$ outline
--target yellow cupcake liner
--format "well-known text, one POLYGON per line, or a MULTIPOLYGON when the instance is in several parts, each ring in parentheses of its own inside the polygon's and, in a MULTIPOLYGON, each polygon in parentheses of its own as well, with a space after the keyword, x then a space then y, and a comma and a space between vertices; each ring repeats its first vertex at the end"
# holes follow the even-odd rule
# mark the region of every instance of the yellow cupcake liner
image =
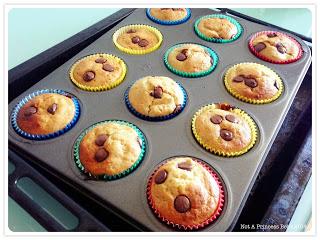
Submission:
POLYGON ((234 108, 229 110, 229 111, 234 113, 241 117, 248 123, 251 130, 251 140, 249 144, 244 148, 240 151, 231 152, 227 152, 216 149, 210 146, 203 142, 201 138, 198 134, 195 126, 196 118, 204 111, 208 109, 215 108, 217 108, 216 104, 211 104, 204 106, 196 112, 192 119, 192 131, 195 138, 202 147, 208 151, 217 155, 223 156, 226 157, 233 157, 242 155, 249 151, 255 144, 257 139, 257 127, 254 121, 247 113, 242 110, 238 108, 234 108))
POLYGON ((95 53, 97 54, 92 54, 82 58, 75 62, 70 69, 69 74, 69 76, 72 82, 79 88, 86 91, 90 91, 95 92, 109 90, 116 87, 117 86, 122 83, 126 75, 127 71, 127 67, 123 60, 111 54, 101 53, 95 53), (119 78, 115 81, 110 84, 94 87, 85 85, 80 83, 74 78, 73 73, 73 72, 75 68, 80 62, 85 60, 85 59, 93 57, 93 56, 102 57, 108 59, 112 58, 118 62, 123 70, 119 78))
POLYGON ((136 24, 134 25, 128 25, 121 28, 116 31, 113 35, 113 41, 117 48, 122 51, 129 54, 136 55, 141 55, 153 52, 159 48, 163 40, 163 37, 160 31, 157 29, 148 25, 140 24, 136 24), (150 30, 152 32, 156 35, 159 41, 158 42, 156 45, 147 49, 141 50, 135 50, 127 48, 124 47, 119 44, 118 44, 117 40, 120 35, 130 29, 141 29, 141 28, 150 30))
POLYGON ((261 64, 259 64, 251 62, 247 62, 243 63, 240 63, 235 65, 228 69, 225 75, 224 79, 224 83, 226 88, 230 94, 242 101, 247 102, 253 104, 266 104, 274 101, 280 97, 283 92, 284 88, 284 85, 281 79, 276 72, 269 68, 261 64), (259 99, 259 100, 246 97, 234 91, 227 80, 230 78, 231 70, 238 67, 238 66, 245 65, 250 65, 255 65, 263 68, 272 74, 276 76, 277 85, 279 89, 277 93, 271 98, 265 99, 259 99))

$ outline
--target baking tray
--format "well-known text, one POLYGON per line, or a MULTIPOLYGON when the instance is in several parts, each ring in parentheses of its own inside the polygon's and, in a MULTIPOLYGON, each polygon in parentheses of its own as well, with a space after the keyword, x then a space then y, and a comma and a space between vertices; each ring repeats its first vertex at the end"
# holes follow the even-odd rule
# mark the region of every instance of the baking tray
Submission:
POLYGON ((145 194, 147 179, 158 163, 169 157, 177 155, 189 155, 200 158, 212 166, 221 176, 225 186, 227 200, 221 217, 214 223, 202 230, 207 231, 228 231, 233 224, 239 213, 264 159, 274 139, 306 72, 311 61, 311 55, 308 46, 303 42, 295 37, 302 45, 304 52, 303 56, 299 61, 286 65, 277 65, 264 62, 251 54, 246 44, 254 32, 273 29, 236 17, 244 29, 242 36, 235 42, 227 44, 215 44, 204 41, 197 37, 193 30, 193 24, 198 17, 217 12, 209 9, 192 9, 192 17, 187 23, 172 27, 155 24, 146 18, 145 9, 137 9, 123 21, 110 31, 97 40, 11 102, 9 106, 9 114, 16 103, 24 96, 36 90, 44 88, 59 88, 74 94, 81 100, 82 112, 78 123, 72 130, 58 138, 40 142, 33 142, 19 137, 10 126, 9 131, 9 140, 12 146, 18 148, 37 161, 43 166, 53 171, 67 182, 87 193, 89 197, 128 220, 144 229, 155 231, 171 231, 172 229, 161 223, 153 214, 148 206, 145 194), (126 120, 135 124, 145 133, 148 141, 148 150, 144 160, 138 169, 125 178, 110 182, 86 181, 75 166, 72 156, 73 143, 82 130, 94 123, 107 119, 119 119, 126 120), (259 131, 258 141, 251 151, 239 157, 227 158, 215 156, 201 148, 193 138, 191 131, 191 120, 194 113, 202 106, 212 102, 227 102, 243 109, 251 115, 258 125, 259 131), (175 79, 185 87, 189 96, 189 101, 183 112, 172 120, 161 122, 148 122, 137 118, 128 111, 124 103, 123 96, 126 89, 136 80, 147 75, 164 75, 175 79), (229 67, 237 63, 247 61, 260 63, 272 68, 280 75, 284 82, 285 90, 281 97, 273 103, 265 105, 253 105, 241 102, 229 95, 225 89, 222 81, 224 73, 229 67), (105 52, 114 54, 122 58, 128 64, 128 73, 125 80, 120 86, 106 92, 93 93, 80 90, 73 85, 69 79, 68 72, 72 64, 81 57, 97 52, 105 52), (170 46, 182 42, 193 42, 202 44, 211 48, 217 52, 220 61, 214 72, 205 77, 193 79, 185 79, 177 76, 168 71, 164 65, 162 59, 165 52, 170 46), (164 39, 161 48, 151 54, 139 56, 124 54, 115 48, 111 39, 114 31, 122 26, 137 23, 143 23, 156 27, 162 32, 164 39))

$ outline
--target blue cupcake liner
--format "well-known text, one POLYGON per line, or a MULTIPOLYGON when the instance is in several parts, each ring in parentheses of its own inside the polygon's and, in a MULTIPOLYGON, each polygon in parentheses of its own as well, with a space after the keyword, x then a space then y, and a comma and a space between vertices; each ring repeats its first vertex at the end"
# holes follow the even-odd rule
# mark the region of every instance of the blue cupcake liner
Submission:
POLYGON ((57 137, 63 134, 72 128, 77 122, 81 113, 80 106, 78 99, 74 96, 62 90, 54 89, 43 89, 45 90, 40 90, 32 93, 22 99, 15 107, 11 115, 11 122, 12 126, 17 133, 21 136, 28 139, 33 140, 45 140, 57 137), (17 121, 17 117, 20 110, 25 104, 33 98, 39 95, 45 94, 46 93, 54 93, 63 95, 67 95, 71 96, 75 107, 75 113, 73 118, 65 127, 65 128, 53 133, 40 135, 36 134, 31 134, 22 130, 18 125, 17 121))
POLYGON ((114 180, 127 176, 137 168, 144 158, 146 151, 146 142, 147 142, 146 138, 144 134, 138 127, 133 124, 123 120, 106 120, 94 124, 87 128, 80 134, 75 142, 73 149, 74 160, 76 165, 81 172, 87 176, 92 179, 99 180, 108 180, 106 181, 114 180), (81 142, 84 136, 90 131, 97 126, 105 123, 109 123, 110 122, 128 126, 135 130, 138 136, 141 141, 141 151, 135 163, 129 168, 120 173, 113 175, 102 174, 100 175, 94 175, 87 171, 80 161, 80 155, 79 150, 81 142))
POLYGON ((131 88, 133 84, 129 87, 127 89, 125 92, 125 96, 124 97, 126 105, 129 111, 136 116, 144 120, 151 121, 163 121, 171 119, 180 114, 184 109, 186 105, 188 98, 187 92, 186 91, 182 86, 180 83, 176 82, 182 90, 184 98, 182 103, 181 106, 181 110, 175 113, 171 113, 171 114, 165 116, 153 117, 147 116, 140 113, 135 110, 131 104, 129 100, 129 96, 128 96, 130 88, 131 88))
POLYGON ((146 14, 149 19, 156 23, 163 25, 178 25, 183 23, 187 21, 188 21, 191 16, 191 10, 190 8, 186 8, 187 14, 184 18, 179 20, 173 21, 166 21, 158 19, 152 16, 150 12, 151 8, 149 8, 146 10, 146 14))
POLYGON ((172 72, 180 76, 184 77, 193 78, 202 77, 207 75, 211 73, 216 67, 219 61, 219 58, 216 52, 210 48, 200 44, 196 43, 190 43, 186 42, 188 43, 183 43, 177 44, 169 48, 166 52, 164 56, 164 62, 166 67, 172 72), (195 44, 204 48, 210 55, 213 61, 212 66, 208 69, 204 71, 198 72, 184 72, 174 68, 174 67, 170 65, 168 61, 168 57, 171 51, 176 48, 181 46, 185 44, 195 44))

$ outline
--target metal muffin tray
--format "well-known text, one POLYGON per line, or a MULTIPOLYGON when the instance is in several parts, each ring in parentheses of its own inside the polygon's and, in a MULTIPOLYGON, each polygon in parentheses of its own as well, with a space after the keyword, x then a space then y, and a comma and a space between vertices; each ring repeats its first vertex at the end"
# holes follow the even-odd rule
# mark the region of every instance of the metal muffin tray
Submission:
POLYGON ((174 26, 167 26, 156 24, 147 18, 145 9, 137 9, 129 16, 86 48, 11 102, 9 106, 9 116, 17 103, 25 96, 37 90, 51 88, 64 90, 73 94, 79 98, 81 105, 81 115, 79 121, 71 130, 59 137, 43 141, 33 141, 20 137, 9 124, 9 140, 12 146, 23 150, 27 156, 85 194, 96 202, 142 230, 161 231, 175 231, 158 220, 148 205, 146 195, 146 189, 148 178, 159 163, 168 158, 179 155, 188 155, 201 159, 213 167, 220 176, 223 182, 226 200, 222 214, 215 222, 200 230, 203 231, 226 231, 230 230, 238 217, 265 158, 273 142, 307 70, 311 62, 311 54, 307 45, 301 40, 293 36, 302 46, 304 53, 302 58, 296 62, 282 65, 265 62, 254 56, 248 48, 248 42, 253 33, 264 30, 277 30, 233 16, 243 27, 243 34, 234 42, 222 44, 207 42, 196 36, 193 26, 194 22, 201 16, 218 12, 208 9, 192 9, 192 16, 186 23, 174 26), (77 168, 74 162, 72 151, 75 140, 83 130, 93 124, 108 119, 118 119, 128 121, 138 126, 144 133, 147 139, 147 151, 144 159, 138 168, 126 177, 113 181, 100 181, 88 180, 77 168), (254 147, 248 152, 242 156, 228 158, 217 156, 203 149, 195 140, 191 131, 191 120, 196 111, 204 105, 217 102, 227 102, 246 111, 256 122, 258 129, 258 139, 254 147), (124 94, 127 88, 135 81, 147 75, 161 75, 169 77, 180 83, 186 89, 189 99, 187 104, 182 113, 170 120, 157 122, 146 121, 138 118, 129 112, 124 101, 124 94), (240 62, 253 62, 260 63, 276 71, 284 82, 284 92, 276 101, 263 105, 256 105, 242 102, 231 96, 224 87, 223 78, 225 73, 228 68, 240 62), (73 63, 84 56, 100 52, 113 54, 123 59, 128 67, 128 72, 123 83, 111 90, 100 92, 89 92, 78 89, 69 79, 69 70, 73 63), (213 49, 219 55, 219 62, 215 70, 209 75, 199 78, 183 78, 172 73, 164 66, 163 57, 167 49, 176 44, 185 42, 192 42, 201 44, 213 49), (129 24, 145 24, 156 27, 163 35, 163 43, 159 49, 149 54, 143 55, 129 55, 118 50, 112 42, 112 34, 119 28, 129 24))

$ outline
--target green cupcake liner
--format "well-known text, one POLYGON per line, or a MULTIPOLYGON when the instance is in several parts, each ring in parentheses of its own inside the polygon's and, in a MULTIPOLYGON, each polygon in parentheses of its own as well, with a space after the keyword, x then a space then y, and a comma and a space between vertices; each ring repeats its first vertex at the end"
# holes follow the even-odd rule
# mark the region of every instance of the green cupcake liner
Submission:
POLYGON ((107 121, 102 121, 92 125, 86 129, 80 134, 75 142, 73 149, 74 160, 76 164, 76 165, 80 171, 88 176, 93 179, 110 181, 111 180, 115 180, 126 176, 136 169, 143 159, 145 155, 146 151, 146 139, 143 133, 139 128, 132 124, 126 121, 120 120, 105 120, 107 121), (111 122, 119 124, 128 126, 135 130, 139 137, 141 141, 141 151, 139 156, 135 163, 129 168, 126 170, 120 173, 113 175, 101 174, 103 175, 94 175, 87 171, 80 161, 80 157, 79 150, 80 144, 84 136, 90 131, 97 126, 106 123, 108 123, 111 122))
POLYGON ((183 44, 178 44, 173 46, 167 50, 164 56, 164 62, 166 67, 172 72, 180 76, 184 77, 193 78, 202 77, 207 75, 211 73, 216 67, 218 63, 219 59, 218 54, 217 56, 216 52, 209 48, 200 44, 190 43, 181 43, 183 44), (184 72, 176 69, 172 66, 170 65, 168 61, 168 57, 171 51, 176 48, 181 46, 185 44, 194 44, 203 47, 210 55, 213 61, 212 66, 207 70, 199 72, 184 72))
POLYGON ((243 31, 243 29, 239 22, 232 18, 228 16, 220 14, 213 14, 211 15, 207 15, 202 17, 198 19, 197 20, 194 25, 194 29, 197 35, 202 39, 206 41, 218 43, 227 43, 232 42, 238 39, 241 35, 243 31), (209 18, 211 17, 214 18, 222 18, 226 19, 236 26, 238 32, 237 33, 232 39, 226 39, 210 38, 206 36, 202 33, 200 31, 198 28, 198 25, 202 19, 209 18))

